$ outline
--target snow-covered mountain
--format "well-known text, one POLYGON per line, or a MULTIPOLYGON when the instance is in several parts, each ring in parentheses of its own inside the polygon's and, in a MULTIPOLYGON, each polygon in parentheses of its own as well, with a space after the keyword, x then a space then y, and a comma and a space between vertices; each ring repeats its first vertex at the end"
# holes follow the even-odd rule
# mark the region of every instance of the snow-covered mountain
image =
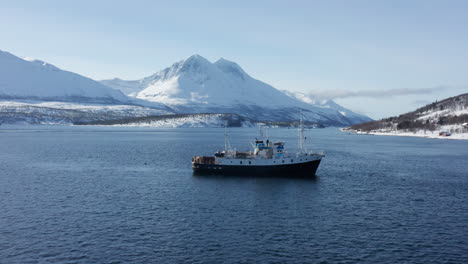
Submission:
POLYGON ((179 113, 235 113, 255 120, 282 121, 299 120, 302 114, 307 121, 316 122, 328 125, 348 125, 371 120, 367 117, 355 114, 351 111, 331 103, 326 106, 303 101, 290 94, 286 94, 265 83, 251 77, 236 63, 223 59, 217 61, 213 63, 198 55, 193 55, 187 59, 176 63, 169 67, 143 79, 130 81, 115 79, 101 81, 106 85, 118 89, 130 96, 149 101, 162 103, 170 107, 179 113))
POLYGON ((0 123, 56 124, 70 124, 78 122, 110 120, 155 115, 164 115, 173 114, 172 110, 166 106, 159 103, 128 97, 118 90, 113 89, 93 80, 71 72, 65 71, 43 61, 17 57, 7 52, 0 51, 0 123))
POLYGON ((43 61, 30 59, 23 59, 4 51, 0 51, 0 99, 24 99, 47 100, 63 101, 84 102, 99 102, 103 103, 128 102, 130 99, 121 92, 106 86, 96 81, 71 72, 65 71, 43 61))
POLYGON ((234 114, 256 121, 294 121, 304 117, 305 121, 327 125, 349 125, 370 120, 366 117, 354 113, 330 101, 319 103, 304 99, 305 95, 282 92, 265 83, 251 77, 236 63, 221 59, 213 63, 198 55, 192 56, 148 77, 138 80, 130 81, 115 79, 98 82, 80 75, 60 69, 43 61, 18 57, 0 50, 0 122, 65 123, 99 120, 111 120, 161 114, 170 114, 227 113, 234 114))
POLYGON ((339 111, 342 115, 347 117, 357 123, 367 122, 372 120, 370 118, 364 115, 356 113, 348 109, 341 106, 334 101, 330 99, 320 99, 313 96, 312 95, 299 92, 292 92, 284 90, 282 92, 289 96, 294 98, 305 103, 320 107, 334 109, 339 111))

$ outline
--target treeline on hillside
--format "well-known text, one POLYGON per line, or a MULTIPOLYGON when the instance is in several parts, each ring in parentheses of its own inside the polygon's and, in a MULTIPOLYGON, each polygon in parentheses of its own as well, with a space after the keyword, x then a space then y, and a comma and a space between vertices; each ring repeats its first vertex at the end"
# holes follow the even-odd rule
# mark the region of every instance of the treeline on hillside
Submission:
MULTIPOLYGON (((221 121, 226 123, 228 127, 241 127, 244 122, 263 124, 267 126, 286 127, 298 127, 301 123, 298 121, 258 121, 254 120, 235 114, 226 113, 222 114, 206 113, 200 114, 183 114, 161 115, 154 116, 134 117, 123 118, 119 119, 107 120, 83 121, 76 121, 72 124, 77 125, 122 125, 138 123, 144 124, 148 124, 153 121, 179 119, 180 118, 201 117, 219 116, 221 121)), ((320 124, 312 122, 304 122, 304 126, 307 128, 324 128, 324 126, 320 124)))
POLYGON ((72 109, 57 109, 46 107, 23 106, 19 107, 4 107, 0 108, 0 123, 8 123, 13 124, 22 122, 32 124, 55 123, 60 123, 67 124, 74 123, 85 120, 89 121, 108 120, 119 118, 117 114, 96 113, 83 111, 72 109))
MULTIPOLYGON (((300 121, 259 121, 258 123, 264 124, 268 126, 279 127, 289 127, 296 128, 300 126, 300 121)), ((323 125, 318 123, 312 122, 307 122, 304 122, 304 127, 307 128, 324 128, 327 127, 323 125)))
POLYGON ((463 94, 458 96, 448 98, 441 101, 437 101, 417 109, 415 112, 420 113, 432 111, 436 111, 448 109, 453 108, 457 106, 461 108, 468 108, 468 92, 467 94, 463 94))
POLYGON ((199 114, 180 114, 162 115, 158 115, 139 117, 131 117, 119 119, 109 120, 104 120, 85 122, 74 122, 75 125, 122 125, 134 123, 150 123, 154 121, 167 120, 177 119, 181 118, 200 117, 209 117, 215 115, 221 115, 220 119, 227 122, 227 127, 238 127, 242 126, 242 122, 247 121, 253 121, 247 118, 234 114, 220 114, 204 113, 199 114))
POLYGON ((421 121, 423 120, 416 120, 418 116, 414 112, 406 114, 396 117, 392 117, 380 120, 363 123, 351 126, 350 128, 354 130, 368 131, 385 129, 390 130, 405 130, 413 132, 419 130, 427 130, 432 131, 436 130, 438 126, 445 125, 450 125, 468 123, 468 114, 465 114, 457 116, 453 115, 445 116, 440 116, 433 123, 429 120, 421 121))
MULTIPOLYGON (((460 125, 468 122, 468 114, 455 115, 451 115, 449 111, 443 111, 446 110, 451 110, 453 111, 463 109, 468 109, 468 93, 448 98, 441 101, 431 103, 412 112, 406 113, 396 117, 385 118, 377 121, 373 121, 354 125, 349 128, 351 129, 369 132, 374 130, 404 130, 413 132, 419 130, 424 130, 435 131, 439 126, 448 125, 460 125), (418 120, 418 118, 429 113, 435 113, 435 117, 424 120, 418 120), (438 114, 439 110, 443 112, 443 116, 438 114)), ((457 130, 463 130, 462 132, 468 128, 464 127, 461 127, 457 130)))

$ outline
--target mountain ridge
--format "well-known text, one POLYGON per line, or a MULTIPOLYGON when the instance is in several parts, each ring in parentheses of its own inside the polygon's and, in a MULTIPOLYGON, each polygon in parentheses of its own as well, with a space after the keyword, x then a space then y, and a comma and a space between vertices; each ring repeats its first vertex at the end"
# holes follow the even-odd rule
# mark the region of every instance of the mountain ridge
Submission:
POLYGON ((349 125, 360 122, 372 120, 365 116, 357 114, 336 104, 330 104, 326 107, 302 101, 275 88, 270 85, 252 77, 241 68, 237 63, 221 58, 212 63, 200 55, 193 55, 188 58, 177 62, 168 67, 142 79, 126 81, 121 79, 101 80, 103 84, 124 91, 132 91, 126 95, 141 99, 165 104, 179 113, 224 113, 229 112, 245 116, 249 118, 276 121, 284 121, 299 120, 302 116, 307 120, 328 125, 349 125))
MULTIPOLYGON (((221 58, 213 63, 199 55, 193 55, 142 79, 129 81, 116 78, 99 82, 72 72, 66 71, 44 61, 30 58, 21 58, 4 51, 0 51, 0 97, 2 112, 9 121, 17 117, 21 120, 32 120, 36 123, 60 120, 62 111, 65 116, 74 116, 63 120, 79 121, 79 112, 89 120, 90 114, 75 110, 78 104, 101 104, 102 114, 112 119, 128 117, 130 112, 138 117, 149 112, 148 107, 165 114, 230 113, 260 121, 289 122, 303 119, 309 122, 332 126, 345 126, 372 119, 354 113, 330 101, 323 103, 317 103, 310 100, 300 100, 306 98, 295 93, 280 91, 270 85, 252 77, 237 63, 221 58), (69 102, 72 109, 56 108, 58 102, 69 102), (105 105, 120 105, 128 111, 113 110, 105 105), (37 102, 44 102, 53 107, 37 107, 37 102), (36 111, 41 112, 40 117, 30 113, 36 111), (18 113, 25 110, 23 116, 18 113), (18 106, 17 112, 13 111, 18 106)), ((86 107, 84 111, 96 111, 86 107)), ((93 120, 97 118, 101 120, 96 116, 92 116, 93 120)))
POLYGON ((128 102, 128 98, 121 92, 110 88, 98 82, 91 79, 69 71, 62 70, 55 66, 40 60, 36 60, 28 58, 24 59, 16 56, 8 52, 0 50, 0 99, 37 99, 68 101, 99 102, 105 103, 128 102))

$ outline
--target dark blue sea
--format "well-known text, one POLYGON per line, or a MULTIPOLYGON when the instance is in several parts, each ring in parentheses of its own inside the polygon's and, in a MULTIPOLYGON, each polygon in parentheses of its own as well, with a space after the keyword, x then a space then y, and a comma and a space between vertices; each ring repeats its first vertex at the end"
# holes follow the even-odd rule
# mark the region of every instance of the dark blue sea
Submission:
MULTIPOLYGON (((305 179, 289 178, 192 176, 190 161, 193 155, 211 154, 224 146, 224 129, 162 129, 83 127, 2 127, 0 131, 0 263, 270 263, 468 263, 468 141, 382 136, 350 135, 333 128, 308 130, 308 149, 325 150, 326 155, 317 172, 317 177, 305 179)), ((246 151, 258 133, 256 129, 234 129, 230 130, 232 146, 246 151)), ((286 141, 286 146, 296 147, 296 129, 270 129, 270 137, 286 141)))

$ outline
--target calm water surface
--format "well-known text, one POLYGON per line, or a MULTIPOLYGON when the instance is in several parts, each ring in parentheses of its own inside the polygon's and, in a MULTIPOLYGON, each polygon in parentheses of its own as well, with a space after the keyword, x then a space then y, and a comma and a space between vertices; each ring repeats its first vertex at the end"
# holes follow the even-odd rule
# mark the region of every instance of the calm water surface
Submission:
MULTIPOLYGON (((70 127, 48 127, 12 128, 0 127, 0 263, 301 263, 468 263, 468 141, 440 140, 418 138, 350 135, 334 129, 319 129, 308 131, 310 148, 325 150, 326 155, 314 179, 220 177, 193 176, 190 166, 191 157, 196 154, 211 154, 223 145, 223 129, 161 129, 70 127)), ((259 133, 254 129, 231 129, 232 145, 240 150, 249 149, 249 141, 259 133)), ((283 140, 291 147, 296 145, 296 131, 287 129, 270 130, 270 135, 283 140)))

